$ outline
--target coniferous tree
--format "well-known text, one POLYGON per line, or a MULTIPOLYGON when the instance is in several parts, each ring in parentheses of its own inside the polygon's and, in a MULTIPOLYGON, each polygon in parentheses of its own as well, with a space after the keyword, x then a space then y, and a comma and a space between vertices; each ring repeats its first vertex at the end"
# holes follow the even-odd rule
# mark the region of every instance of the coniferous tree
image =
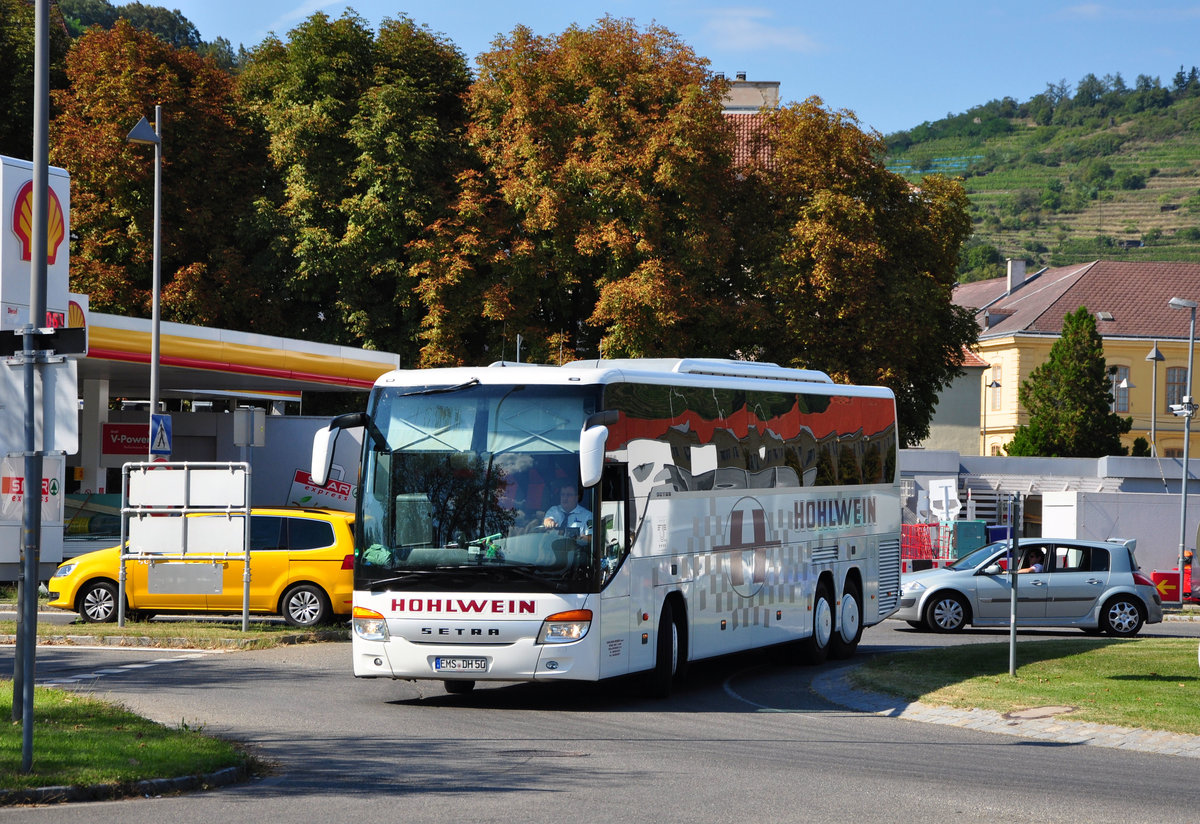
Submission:
POLYGON ((1018 394, 1021 403, 1029 412, 1029 422, 1019 428, 1006 449, 1011 456, 1076 457, 1095 457, 1126 454, 1127 450, 1121 444, 1120 435, 1130 430, 1133 419, 1120 417, 1112 411, 1113 397, 1101 341, 1094 318, 1084 306, 1064 317, 1062 334, 1052 347, 1047 361, 1033 370, 1029 379, 1020 386, 1018 394))

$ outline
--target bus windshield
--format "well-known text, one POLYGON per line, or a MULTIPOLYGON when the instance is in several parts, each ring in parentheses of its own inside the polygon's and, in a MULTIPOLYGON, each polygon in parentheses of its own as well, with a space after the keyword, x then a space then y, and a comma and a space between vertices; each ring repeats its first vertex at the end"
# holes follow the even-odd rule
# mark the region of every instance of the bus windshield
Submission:
POLYGON ((410 590, 594 592, 596 567, 591 513, 596 511, 595 491, 579 489, 579 436, 585 418, 596 410, 598 391, 591 386, 484 385, 473 382, 464 385, 384 388, 373 394, 364 449, 360 534, 355 566, 355 590, 410 590))

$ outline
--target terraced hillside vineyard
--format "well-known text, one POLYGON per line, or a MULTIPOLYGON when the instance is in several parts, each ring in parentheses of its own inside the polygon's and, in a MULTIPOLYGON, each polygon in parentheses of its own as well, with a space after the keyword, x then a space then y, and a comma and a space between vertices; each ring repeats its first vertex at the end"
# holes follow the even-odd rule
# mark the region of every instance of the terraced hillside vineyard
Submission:
POLYGON ((925 174, 939 173, 962 178, 971 203, 975 233, 963 253, 959 276, 967 281, 1002 275, 1005 257, 1024 257, 1032 266, 1061 265, 1098 259, 1200 261, 1200 80, 1194 67, 1188 74, 1182 68, 1169 89, 1156 79, 1140 76, 1132 89, 1119 77, 1084 77, 1071 95, 1067 84, 1049 84, 1045 92, 1020 105, 1010 98, 985 104, 961 114, 888 136, 888 167, 918 185, 925 174))

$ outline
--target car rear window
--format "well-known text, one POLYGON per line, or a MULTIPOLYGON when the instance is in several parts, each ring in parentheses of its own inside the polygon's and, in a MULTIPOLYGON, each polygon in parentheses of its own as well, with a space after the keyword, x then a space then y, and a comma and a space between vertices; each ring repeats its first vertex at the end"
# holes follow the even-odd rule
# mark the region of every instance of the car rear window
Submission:
POLYGON ((325 521, 300 518, 288 518, 289 539, 288 545, 291 550, 302 550, 328 547, 335 544, 334 530, 331 524, 325 521))

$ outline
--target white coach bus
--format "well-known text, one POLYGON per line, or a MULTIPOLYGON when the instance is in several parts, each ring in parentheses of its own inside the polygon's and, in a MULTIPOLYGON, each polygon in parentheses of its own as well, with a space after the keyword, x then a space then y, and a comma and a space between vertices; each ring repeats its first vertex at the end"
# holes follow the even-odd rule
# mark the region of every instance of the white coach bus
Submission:
POLYGON ((365 426, 356 530, 352 646, 354 675, 362 678, 441 679, 450 693, 469 692, 479 680, 594 680, 643 672, 652 693, 665 696, 690 661, 775 644, 812 663, 853 654, 864 628, 886 619, 899 605, 901 517, 895 401, 887 388, 836 385, 823 373, 760 363, 706 359, 583 361, 558 367, 500 363, 485 367, 394 371, 377 379, 366 412, 340 416, 314 438, 312 476, 319 485, 327 478, 334 440, 340 429, 365 426))

